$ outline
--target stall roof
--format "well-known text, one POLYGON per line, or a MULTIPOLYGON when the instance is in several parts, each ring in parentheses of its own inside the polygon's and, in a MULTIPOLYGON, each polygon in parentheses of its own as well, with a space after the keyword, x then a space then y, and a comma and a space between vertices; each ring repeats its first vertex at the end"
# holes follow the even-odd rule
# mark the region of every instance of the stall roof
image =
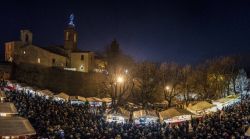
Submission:
POLYGON ((184 109, 176 108, 171 108, 164 111, 160 112, 159 113, 160 117, 163 119, 169 119, 177 116, 188 115, 194 115, 194 114, 184 109))
POLYGON ((63 92, 60 93, 54 96, 56 97, 63 98, 61 99, 69 100, 70 96, 63 92))
POLYGON ((2 91, 0 91, 0 98, 6 98, 6 96, 4 92, 2 91))
POLYGON ((53 92, 49 91, 51 90, 46 89, 45 90, 41 90, 41 94, 42 93, 45 95, 49 96, 53 96, 53 92))
POLYGON ((86 99, 86 98, 79 96, 70 96, 69 99, 71 100, 84 101, 85 103, 86 99))
POLYGON ((28 120, 24 118, 20 117, 0 117, 0 136, 21 136, 32 135, 36 134, 36 133, 34 129, 28 120))
POLYGON ((133 119, 136 119, 142 117, 158 117, 158 116, 155 110, 137 110, 139 111, 134 111, 133 114, 133 119))
POLYGON ((246 132, 245 131, 245 136, 246 136, 250 137, 250 128, 249 126, 246 132))
POLYGON ((104 102, 108 103, 112 101, 112 99, 110 98, 103 98, 101 99, 103 103, 104 102))
POLYGON ((118 109, 118 113, 119 112, 125 116, 128 117, 130 117, 130 111, 126 110, 123 108, 119 107, 118 109))
POLYGON ((201 101, 193 105, 188 107, 190 110, 198 111, 208 109, 213 107, 216 106, 206 101, 201 101))
POLYGON ((17 110, 13 103, 0 103, 0 113, 13 114, 18 114, 17 110))
POLYGON ((222 98, 214 101, 216 102, 225 103, 233 99, 229 98, 222 98))
POLYGON ((89 97, 85 99, 89 102, 102 102, 102 99, 95 97, 89 97))
POLYGON ((111 110, 108 112, 108 114, 117 115, 129 118, 130 116, 130 111, 128 111, 120 107, 119 107, 117 111, 115 112, 111 110))
POLYGON ((227 97, 216 100, 214 101, 217 102, 224 103, 228 102, 232 100, 234 100, 238 98, 238 96, 232 95, 228 96, 227 97))
POLYGON ((35 86, 30 87, 33 88, 31 89, 36 91, 41 89, 35 86))
POLYGON ((27 84, 23 83, 18 84, 23 87, 27 86, 27 84))

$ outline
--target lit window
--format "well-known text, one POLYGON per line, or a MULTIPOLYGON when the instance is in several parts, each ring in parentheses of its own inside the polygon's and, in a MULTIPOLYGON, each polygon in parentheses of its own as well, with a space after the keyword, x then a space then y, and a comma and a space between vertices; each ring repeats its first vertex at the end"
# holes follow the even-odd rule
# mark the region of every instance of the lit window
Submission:
POLYGON ((74 36, 74 42, 76 42, 77 38, 75 33, 74 36))
POLYGON ((39 59, 38 57, 37 62, 40 63, 40 58, 39 59))
POLYGON ((82 64, 80 67, 80 70, 84 70, 84 66, 82 64))
POLYGON ((69 40, 69 32, 66 32, 66 40, 69 40))
POLYGON ((0 117, 6 117, 8 115, 5 113, 0 113, 0 117))
POLYGON ((26 51, 23 51, 23 54, 26 54, 26 51))

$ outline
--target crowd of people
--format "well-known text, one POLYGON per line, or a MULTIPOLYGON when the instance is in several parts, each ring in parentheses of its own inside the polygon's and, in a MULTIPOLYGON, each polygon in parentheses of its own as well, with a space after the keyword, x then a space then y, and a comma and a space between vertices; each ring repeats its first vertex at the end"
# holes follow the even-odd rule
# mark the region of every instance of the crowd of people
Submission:
POLYGON ((209 138, 213 139, 228 138, 239 138, 241 139, 248 138, 244 136, 245 132, 249 126, 250 120, 250 103, 249 96, 244 96, 241 102, 235 104, 215 113, 207 115, 200 119, 196 119, 173 125, 162 123, 153 123, 146 125, 137 125, 131 122, 129 123, 107 123, 104 118, 105 107, 93 107, 83 104, 72 104, 61 101, 55 101, 51 99, 47 99, 44 97, 29 94, 22 91, 6 91, 7 101, 13 102, 17 108, 19 115, 28 118, 35 129, 37 133, 33 138, 65 139, 85 139, 89 138, 96 139, 134 139, 138 138, 161 139, 161 138, 184 139, 192 138, 199 139, 209 138))

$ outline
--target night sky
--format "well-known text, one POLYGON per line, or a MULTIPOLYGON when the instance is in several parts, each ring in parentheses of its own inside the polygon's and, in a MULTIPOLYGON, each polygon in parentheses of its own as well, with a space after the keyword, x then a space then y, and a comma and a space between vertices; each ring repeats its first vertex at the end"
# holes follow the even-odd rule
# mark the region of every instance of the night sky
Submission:
POLYGON ((187 63, 193 64, 201 61, 205 59, 217 56, 237 54, 248 54, 250 51, 250 1, 244 0, 227 1, 213 0, 190 0, 176 1, 172 0, 168 2, 159 0, 153 0, 149 1, 145 0, 123 0, 91 0, 87 1, 79 0, 67 0, 61 1, 51 0, 47 2, 45 0, 41 1, 34 0, 33 2, 23 1, 7 1, 5 2, 1 1, 0 8, 1 25, 0 28, 0 44, 3 49, 4 42, 19 39, 19 29, 30 29, 33 33, 34 44, 41 46, 47 46, 57 44, 63 44, 63 30, 67 24, 68 16, 73 12, 76 20, 75 22, 79 37, 78 47, 84 50, 102 51, 115 37, 118 41, 123 51, 132 56, 137 60, 149 60, 161 62, 164 61, 173 61, 184 64, 187 63))

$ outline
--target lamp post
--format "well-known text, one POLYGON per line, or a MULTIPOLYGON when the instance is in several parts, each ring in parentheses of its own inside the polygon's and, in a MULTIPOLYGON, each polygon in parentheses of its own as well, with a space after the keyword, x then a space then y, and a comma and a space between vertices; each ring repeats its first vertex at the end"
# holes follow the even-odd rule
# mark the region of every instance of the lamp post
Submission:
POLYGON ((121 93, 122 89, 122 85, 124 82, 124 77, 122 76, 118 76, 117 79, 117 83, 119 86, 119 93, 121 93))
POLYGON ((123 76, 118 76, 116 82, 120 84, 124 82, 124 80, 123 76))
POLYGON ((119 97, 118 99, 119 93, 120 95, 122 90, 121 86, 122 88, 122 83, 124 83, 124 77, 120 75, 115 77, 114 88, 114 99, 113 106, 116 108, 118 101, 119 97))
POLYGON ((168 91, 170 90, 170 88, 167 84, 167 86, 165 86, 165 90, 168 91))
MULTIPOLYGON (((170 86, 166 85, 164 89, 164 92, 165 100, 167 100, 167 94, 170 90, 170 86)), ((171 102, 167 102, 169 103, 171 102)), ((169 105, 170 104, 168 104, 168 105, 169 105)))

